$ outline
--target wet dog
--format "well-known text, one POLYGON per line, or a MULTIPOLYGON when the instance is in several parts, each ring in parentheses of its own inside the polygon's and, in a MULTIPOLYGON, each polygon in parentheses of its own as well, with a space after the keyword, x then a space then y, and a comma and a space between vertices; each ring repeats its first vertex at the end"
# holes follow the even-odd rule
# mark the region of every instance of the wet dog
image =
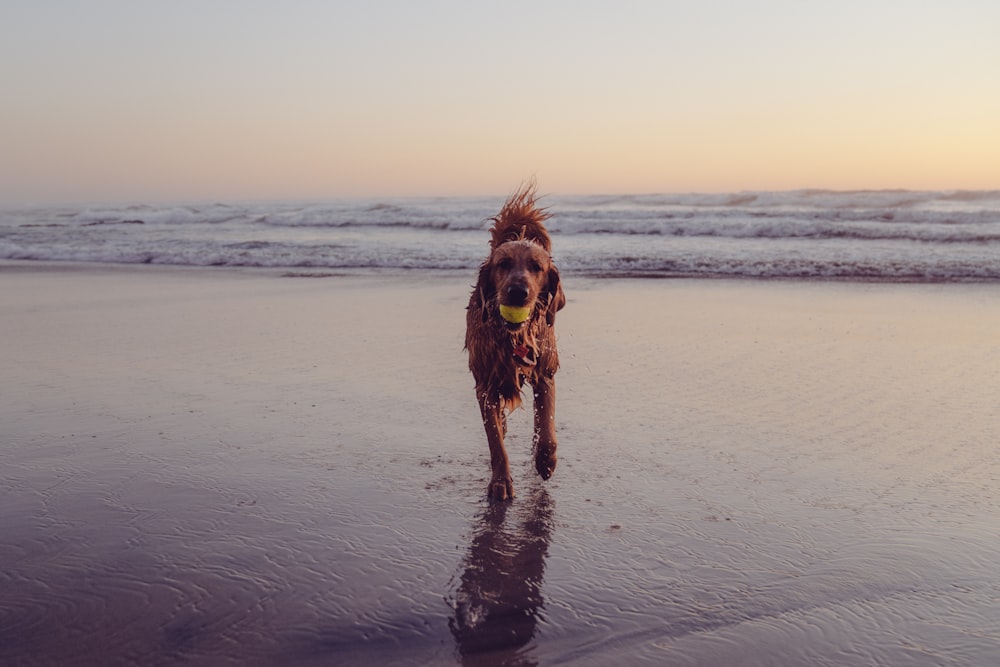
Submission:
POLYGON ((555 377, 559 364, 554 327, 556 314, 566 303, 559 273, 551 258, 551 240, 543 223, 551 215, 537 206, 534 183, 530 183, 511 196, 492 220, 489 255, 482 264, 467 309, 467 328, 465 342, 490 451, 492 475, 487 491, 488 498, 506 501, 514 496, 508 457, 504 446, 507 424, 506 413, 522 405, 521 391, 525 381, 532 386, 534 401, 534 450, 536 470, 543 479, 550 478, 556 466, 557 441, 554 420, 555 398, 555 377))

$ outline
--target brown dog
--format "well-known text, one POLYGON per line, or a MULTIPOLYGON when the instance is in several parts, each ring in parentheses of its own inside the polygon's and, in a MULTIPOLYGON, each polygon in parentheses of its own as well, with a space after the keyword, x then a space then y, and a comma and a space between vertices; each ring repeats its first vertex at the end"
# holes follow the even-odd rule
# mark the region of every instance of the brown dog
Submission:
POLYGON ((566 304, 559 274, 550 256, 551 242, 543 222, 551 215, 535 206, 535 186, 531 182, 509 198, 497 216, 492 218, 490 254, 480 267, 479 275, 467 309, 467 329, 465 343, 490 450, 492 475, 486 494, 493 500, 506 500, 514 496, 508 458, 503 441, 506 434, 506 412, 521 406, 521 389, 525 381, 532 385, 534 400, 534 441, 536 470, 543 479, 551 477, 556 465, 557 442, 554 423, 555 391, 554 377, 559 365, 554 326, 556 312, 566 304))

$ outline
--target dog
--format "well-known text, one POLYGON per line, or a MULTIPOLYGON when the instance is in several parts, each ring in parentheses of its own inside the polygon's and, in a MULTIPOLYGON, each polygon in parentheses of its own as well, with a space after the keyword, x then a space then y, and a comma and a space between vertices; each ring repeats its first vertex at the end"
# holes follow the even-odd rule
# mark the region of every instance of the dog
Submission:
POLYGON ((489 254, 481 266, 467 309, 466 349, 489 446, 492 475, 487 490, 488 499, 501 501, 513 498, 515 494, 504 442, 507 428, 507 413, 522 404, 521 391, 525 381, 532 386, 534 401, 534 453, 536 471, 545 481, 552 476, 557 462, 557 439, 555 429, 555 377, 559 364, 554 327, 556 314, 566 303, 559 273, 551 257, 551 240, 543 222, 552 216, 537 205, 533 180, 510 196, 492 222, 489 254))

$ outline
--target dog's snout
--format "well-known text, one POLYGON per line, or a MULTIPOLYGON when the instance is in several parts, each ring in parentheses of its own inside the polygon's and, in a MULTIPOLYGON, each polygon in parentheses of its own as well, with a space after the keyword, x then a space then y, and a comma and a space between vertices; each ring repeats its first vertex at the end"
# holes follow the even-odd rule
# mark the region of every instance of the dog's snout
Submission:
POLYGON ((523 305, 528 298, 529 294, 528 288, 521 284, 512 284, 507 289, 507 295, 510 305, 523 305))

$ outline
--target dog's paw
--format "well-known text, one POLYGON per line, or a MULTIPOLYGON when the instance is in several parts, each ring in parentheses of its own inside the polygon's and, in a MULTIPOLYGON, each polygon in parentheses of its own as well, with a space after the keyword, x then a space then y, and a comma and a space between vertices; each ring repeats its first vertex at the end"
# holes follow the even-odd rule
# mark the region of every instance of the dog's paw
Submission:
POLYGON ((490 500, 503 501, 513 499, 515 495, 513 487, 513 483, 511 477, 507 476, 501 476, 492 478, 487 490, 487 495, 490 500))
POLYGON ((535 466, 538 473, 544 480, 548 480, 553 474, 557 464, 557 458, 555 445, 543 447, 539 446, 535 456, 535 466))

